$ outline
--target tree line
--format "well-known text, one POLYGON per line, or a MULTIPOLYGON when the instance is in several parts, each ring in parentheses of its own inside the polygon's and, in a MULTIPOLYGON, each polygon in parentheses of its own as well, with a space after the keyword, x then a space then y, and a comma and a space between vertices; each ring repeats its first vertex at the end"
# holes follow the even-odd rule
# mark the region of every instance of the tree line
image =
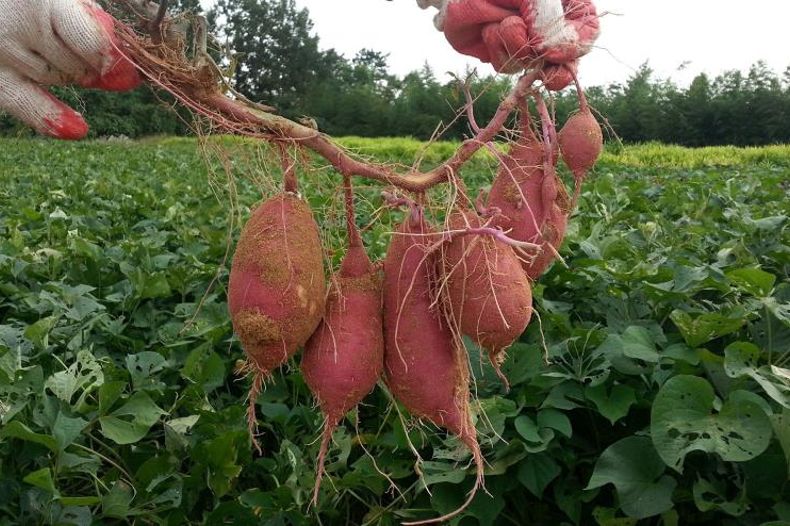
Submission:
MULTIPOLYGON (((410 136, 425 140, 439 133, 445 139, 460 139, 470 134, 468 121, 457 114, 465 101, 460 79, 440 80, 428 65, 401 77, 390 73, 386 54, 365 48, 349 59, 332 49, 322 51, 307 9, 297 9, 293 0, 220 0, 207 15, 219 42, 233 53, 216 53, 232 69, 237 88, 248 98, 276 106, 281 113, 291 118, 312 117, 322 131, 333 135, 384 136, 410 136)), ((589 101, 607 121, 610 134, 625 142, 657 141, 692 146, 731 144, 743 146, 790 142, 790 66, 781 76, 759 61, 746 72, 731 70, 713 78, 700 73, 687 88, 657 77, 646 63, 625 82, 587 88, 589 101)), ((130 94, 112 94, 74 88, 56 88, 55 93, 85 113, 95 136, 122 135, 132 137, 162 134, 188 134, 190 117, 174 109, 170 97, 145 86, 130 94)), ((512 84, 510 78, 487 76, 470 80, 469 87, 476 99, 475 110, 479 122, 485 122, 494 114, 499 100, 512 84)), ((560 122, 578 106, 572 89, 556 95, 555 104, 560 122)), ((25 134, 23 127, 6 116, 0 116, 0 135, 25 134)), ((179 0, 178 7, 199 11, 199 0, 179 0)))

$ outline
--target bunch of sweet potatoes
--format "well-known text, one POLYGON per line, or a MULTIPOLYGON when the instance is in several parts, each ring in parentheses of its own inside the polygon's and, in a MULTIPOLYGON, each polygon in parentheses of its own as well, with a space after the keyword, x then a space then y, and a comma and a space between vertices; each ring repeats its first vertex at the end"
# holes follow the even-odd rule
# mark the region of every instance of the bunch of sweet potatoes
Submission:
POLYGON ((585 104, 557 135, 542 111, 542 138, 536 136, 526 105, 522 108, 520 137, 501 161, 485 207, 475 206, 468 198, 459 200, 445 219, 445 229, 430 226, 423 208, 412 202, 400 228, 394 233, 383 263, 371 263, 354 224, 353 195, 347 180, 348 249, 339 270, 327 283, 319 231, 309 205, 291 190, 270 198, 256 209, 242 231, 233 260, 229 285, 229 307, 234 328, 246 353, 253 378, 248 415, 252 431, 255 421, 255 397, 267 377, 303 347, 301 370, 325 417, 319 456, 314 500, 318 499, 324 461, 335 428, 382 380, 395 399, 409 412, 451 432, 470 450, 477 469, 477 483, 463 507, 450 515, 426 522, 444 521, 467 506, 482 483, 484 461, 475 430, 471 400, 469 358, 462 339, 465 335, 487 352, 500 377, 507 382, 499 367, 508 348, 526 329, 533 315, 532 284, 556 257, 564 236, 572 203, 555 169, 560 154, 579 183, 601 153, 601 130, 585 104), (533 247, 533 253, 524 253, 523 246, 533 247))

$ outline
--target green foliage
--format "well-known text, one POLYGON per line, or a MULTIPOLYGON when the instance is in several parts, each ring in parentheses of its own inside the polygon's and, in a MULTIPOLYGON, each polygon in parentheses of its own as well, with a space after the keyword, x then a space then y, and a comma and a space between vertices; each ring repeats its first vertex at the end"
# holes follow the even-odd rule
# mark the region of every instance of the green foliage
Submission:
MULTIPOLYGON (((309 508, 321 418, 295 364, 277 373, 257 404, 264 455, 252 453, 243 409, 248 382, 234 377, 236 362, 244 355, 232 334, 225 303, 227 237, 268 189, 249 183, 258 179, 257 146, 250 141, 216 137, 204 149, 222 148, 232 158, 239 191, 232 210, 217 158, 204 165, 192 139, 65 144, 39 140, 4 140, 0 152, 0 387, 0 524, 317 524, 393 524, 452 510, 463 501, 474 477, 467 452, 456 439, 400 415, 385 392, 377 389, 335 432, 319 507, 309 508), (410 441, 424 459, 418 477, 410 441)), ((782 524, 790 519, 790 372, 790 258, 786 193, 790 172, 788 148, 687 150, 649 145, 608 152, 586 187, 562 253, 568 268, 557 263, 534 288, 540 323, 533 323, 503 365, 513 387, 506 395, 494 373, 470 345, 478 399, 472 406, 487 465, 486 489, 455 524, 747 524, 782 524)), ((325 236, 337 261, 342 204, 330 190, 337 181, 328 171, 308 171, 302 181, 303 191, 320 213, 325 236)), ((440 142, 423 151, 418 141, 348 138, 342 143, 364 155, 407 164, 421 153, 426 166, 434 165, 455 146, 440 142)), ((365 234, 366 245, 380 258, 400 214, 386 210, 365 234)), ((489 184, 494 159, 481 153, 462 174, 472 189, 489 184)), ((360 188, 360 223, 369 224, 379 208, 378 187, 360 188)))

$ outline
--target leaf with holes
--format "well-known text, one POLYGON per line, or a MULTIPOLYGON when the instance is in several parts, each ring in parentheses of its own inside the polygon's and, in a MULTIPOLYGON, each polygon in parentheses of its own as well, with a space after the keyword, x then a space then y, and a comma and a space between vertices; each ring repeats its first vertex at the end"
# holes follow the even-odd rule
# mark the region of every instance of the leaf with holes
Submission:
POLYGON ((102 434, 116 443, 123 445, 130 444, 140 441, 165 412, 158 407, 145 392, 140 391, 132 395, 126 403, 110 415, 101 417, 99 421, 102 434))
POLYGON ((790 378, 787 370, 774 366, 759 366, 760 349, 751 343, 737 342, 732 344, 725 349, 725 371, 730 378, 737 378, 745 376, 751 377, 765 392, 770 397, 785 408, 790 408, 790 378))
POLYGON ((693 490, 694 502, 699 510, 703 512, 709 512, 713 510, 720 510, 731 516, 740 517, 747 511, 749 503, 746 493, 745 488, 742 488, 735 500, 728 500, 725 484, 719 481, 711 481, 704 478, 700 478, 694 483, 693 490))
POLYGON ((757 268, 741 268, 726 273, 727 278, 739 288, 754 296, 761 297, 765 297, 770 295, 776 281, 776 276, 757 268))
POLYGON ((104 383, 104 375, 101 365, 89 351, 83 350, 77 354, 76 362, 71 365, 65 370, 57 372, 47 379, 45 386, 60 399, 78 409, 82 406, 87 396, 104 383), (80 394, 76 401, 72 403, 76 394, 80 394))
POLYGON ((753 399, 743 396, 731 396, 729 401, 722 406, 720 411, 714 413, 715 397, 713 388, 706 379, 694 376, 682 375, 671 379, 661 388, 654 401, 651 414, 651 435, 657 451, 666 464, 682 474, 684 458, 693 450, 719 454, 724 461, 743 462, 756 457, 768 448, 772 435, 771 422, 761 407, 753 399))
POLYGON ((596 463, 593 474, 586 489, 595 489, 611 483, 615 486, 622 510, 630 517, 640 519, 655 516, 673 508, 672 495, 677 484, 673 478, 664 474, 666 468, 650 442, 649 438, 632 436, 621 440, 608 447, 601 455, 596 463))
POLYGON ((165 384, 156 378, 156 374, 164 370, 167 365, 167 361, 160 353, 148 351, 126 356, 126 366, 132 379, 134 390, 161 390, 165 388, 165 384))
POLYGON ((678 310, 671 312, 670 317, 680 331, 689 346, 696 347, 718 338, 737 331, 743 326, 746 321, 744 312, 733 312, 726 316, 719 313, 707 313, 694 315, 678 310))

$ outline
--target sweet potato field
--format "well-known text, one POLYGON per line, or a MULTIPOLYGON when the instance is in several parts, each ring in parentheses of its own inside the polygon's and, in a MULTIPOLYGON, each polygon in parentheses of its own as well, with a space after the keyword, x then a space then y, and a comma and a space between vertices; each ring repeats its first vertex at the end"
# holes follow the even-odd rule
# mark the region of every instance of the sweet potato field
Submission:
MULTIPOLYGON (((340 421, 331 437, 319 499, 312 505, 323 418, 294 359, 267 382, 257 401, 259 454, 250 442, 246 404, 250 381, 236 373, 245 355, 232 330, 226 297, 232 250, 252 207, 277 190, 261 170, 278 171, 249 141, 214 137, 199 145, 194 139, 58 144, 41 140, 0 141, 0 525, 135 524, 392 525, 455 511, 477 480, 474 458, 458 437, 409 416, 382 385, 340 421)), ((605 153, 585 185, 557 261, 533 287, 535 317, 501 366, 511 386, 507 393, 485 352, 466 342, 472 356, 471 411, 485 465, 485 487, 453 525, 575 524, 608 526, 702 524, 787 524, 790 512, 790 147, 690 150, 646 144, 605 153)), ((329 270, 337 270, 345 252, 343 198, 336 175, 317 164, 300 175, 301 191, 316 212, 329 270)), ((357 220, 371 260, 381 260, 405 212, 382 206, 381 185, 357 188, 357 220)), ((440 163, 457 145, 438 143, 427 149, 407 139, 341 140, 358 153, 389 163, 440 163)), ((464 167, 463 177, 472 193, 491 182, 497 161, 486 151, 464 167)))

